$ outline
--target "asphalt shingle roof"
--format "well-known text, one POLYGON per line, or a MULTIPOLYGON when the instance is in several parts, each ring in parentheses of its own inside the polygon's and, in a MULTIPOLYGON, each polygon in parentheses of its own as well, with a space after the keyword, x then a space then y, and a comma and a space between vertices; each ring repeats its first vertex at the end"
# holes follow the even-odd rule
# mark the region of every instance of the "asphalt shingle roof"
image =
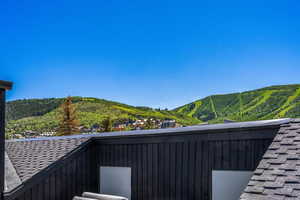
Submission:
POLYGON ((244 192, 241 196, 241 200, 289 200, 300 199, 300 119, 293 119, 290 123, 281 125, 281 128, 266 152, 256 170, 244 192))
POLYGON ((27 180, 42 170, 46 168, 51 164, 58 160, 69 153, 76 148, 89 139, 89 137, 85 137, 81 138, 72 138, 56 139, 48 140, 50 139, 38 140, 11 141, 6 142, 6 150, 7 154, 17 173, 21 181, 23 182, 27 180))

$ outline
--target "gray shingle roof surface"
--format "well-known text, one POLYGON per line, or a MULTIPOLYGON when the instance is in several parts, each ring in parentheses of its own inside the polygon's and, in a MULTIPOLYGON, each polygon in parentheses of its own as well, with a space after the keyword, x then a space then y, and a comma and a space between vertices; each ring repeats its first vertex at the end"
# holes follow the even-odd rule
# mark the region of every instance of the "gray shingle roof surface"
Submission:
POLYGON ((7 154, 17 173, 22 182, 27 180, 42 170, 46 168, 51 164, 63 157, 89 139, 87 136, 83 138, 72 138, 56 139, 48 140, 50 139, 38 140, 11 141, 6 142, 6 150, 7 154))
POLYGON ((5 153, 5 172, 4 185, 5 185, 4 189, 5 191, 9 191, 20 185, 22 183, 15 169, 15 168, 11 162, 6 152, 5 153))
POLYGON ((289 200, 300 199, 300 119, 293 119, 290 123, 281 125, 281 128, 266 152, 256 170, 244 192, 241 196, 241 200, 289 200))

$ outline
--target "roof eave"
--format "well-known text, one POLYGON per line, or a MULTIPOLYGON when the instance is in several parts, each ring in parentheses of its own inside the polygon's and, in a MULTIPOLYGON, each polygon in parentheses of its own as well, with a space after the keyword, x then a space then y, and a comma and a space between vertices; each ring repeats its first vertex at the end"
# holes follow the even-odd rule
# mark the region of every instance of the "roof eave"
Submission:
POLYGON ((0 80, 0 89, 8 90, 12 89, 13 82, 12 84, 12 82, 0 80))

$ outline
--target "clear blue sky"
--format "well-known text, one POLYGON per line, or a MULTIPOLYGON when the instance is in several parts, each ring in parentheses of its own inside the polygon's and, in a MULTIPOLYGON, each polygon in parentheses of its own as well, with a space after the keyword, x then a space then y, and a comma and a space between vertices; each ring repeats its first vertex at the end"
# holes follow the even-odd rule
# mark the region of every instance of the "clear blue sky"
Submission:
POLYGON ((43 1, 39 0, 3 0, 0 5, 0 79, 15 81, 14 90, 8 93, 8 100, 24 98, 43 97, 61 97, 69 95, 91 96, 108 99, 130 104, 166 108, 172 108, 212 94, 228 93, 253 89, 276 84, 300 83, 300 0, 288 0, 214 1, 186 1, 164 0, 138 1, 60 0, 43 1))

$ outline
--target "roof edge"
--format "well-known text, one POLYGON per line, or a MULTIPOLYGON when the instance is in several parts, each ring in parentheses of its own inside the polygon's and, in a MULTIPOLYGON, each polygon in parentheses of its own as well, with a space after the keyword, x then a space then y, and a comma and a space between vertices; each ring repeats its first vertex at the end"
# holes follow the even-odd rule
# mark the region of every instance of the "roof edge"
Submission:
POLYGON ((259 199, 263 200, 272 199, 299 199, 300 195, 298 185, 300 185, 298 164, 300 159, 299 156, 300 149, 298 147, 300 135, 300 118, 295 118, 290 120, 290 122, 286 124, 282 124, 275 137, 272 142, 264 153, 258 165, 244 190, 240 196, 239 200, 248 200, 259 199))
POLYGON ((69 161, 68 160, 73 158, 76 154, 82 151, 87 147, 92 144, 93 141, 92 138, 89 138, 74 149, 69 152, 68 153, 37 173, 35 174, 30 178, 24 181, 23 183, 21 179, 20 180, 20 184, 13 185, 15 186, 9 190, 5 190, 3 193, 4 197, 10 197, 7 199, 13 199, 15 198, 21 193, 25 190, 31 187, 35 184, 35 180, 43 180, 46 175, 55 171, 59 167, 64 166, 64 164, 69 161))
POLYGON ((12 89, 13 82, 12 84, 12 82, 0 80, 0 89, 8 90, 12 89))
POLYGON ((227 131, 242 130, 246 130, 258 128, 280 127, 280 125, 289 123, 294 119, 290 118, 285 118, 281 119, 265 120, 253 121, 241 122, 223 123, 219 124, 199 125, 185 127, 179 128, 154 129, 146 130, 124 131, 112 132, 105 132, 101 133, 97 132, 93 133, 67 136, 62 136, 46 137, 34 138, 20 139, 6 140, 6 142, 30 141, 43 140, 57 140, 69 138, 85 138, 89 137, 94 138, 108 138, 115 137, 148 136, 152 136, 157 135, 157 136, 165 134, 179 134, 183 133, 185 134, 189 132, 192 133, 198 132, 197 133, 221 131, 222 130, 227 131))
POLYGON ((5 187, 4 192, 8 192, 13 189, 22 184, 21 180, 16 170, 9 157, 7 153, 5 151, 5 180, 4 178, 5 182, 4 183, 5 187))

